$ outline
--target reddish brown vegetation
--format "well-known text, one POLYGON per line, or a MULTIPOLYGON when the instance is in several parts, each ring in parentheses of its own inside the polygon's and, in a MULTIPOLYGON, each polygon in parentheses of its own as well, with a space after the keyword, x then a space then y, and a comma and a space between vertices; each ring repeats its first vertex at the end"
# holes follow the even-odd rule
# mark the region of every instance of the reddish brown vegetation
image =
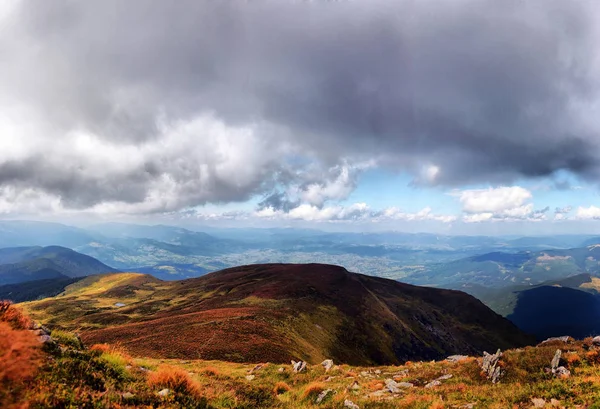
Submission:
MULTIPOLYGON (((494 313, 474 298, 461 292, 411 286, 390 280, 350 273, 342 267, 318 264, 267 264, 232 268, 198 278, 164 284, 149 298, 117 311, 89 310, 71 320, 73 328, 90 328, 81 334, 85 343, 121 343, 134 355, 159 358, 222 360, 238 362, 285 362, 299 358, 311 362, 314 356, 326 355, 336 361, 355 365, 398 364, 408 359, 437 359, 456 353, 462 354, 500 347, 506 348, 525 344, 531 340, 509 322, 494 313), (300 350, 299 345, 313 345, 314 351, 300 350), (428 331, 429 326, 435 328, 435 333, 428 331), (98 324, 104 328, 91 329, 98 324)), ((50 309, 48 305, 39 304, 36 308, 50 309)), ((73 306, 81 309, 83 304, 74 302, 73 306)), ((110 291, 97 297, 109 297, 110 291)))
POLYGON ((17 307, 9 301, 0 301, 0 322, 4 322, 10 325, 14 329, 19 329, 21 330, 30 328, 31 324, 30 318, 26 316, 21 309, 17 307))
POLYGON ((186 393, 199 396, 200 394, 200 390, 198 384, 192 380, 188 372, 180 368, 167 365, 161 365, 156 372, 149 373, 148 380, 148 385, 153 388, 167 388, 177 393, 186 393))
POLYGON ((317 396, 326 389, 326 387, 323 383, 319 382, 312 382, 306 386, 303 393, 303 397, 306 399, 311 398, 313 398, 317 396))
POLYGON ((282 381, 280 381, 275 384, 273 391, 274 394, 279 395, 287 392, 291 390, 292 388, 286 383, 282 381))
POLYGON ((219 370, 217 368, 210 366, 203 369, 203 373, 209 376, 216 376, 219 374, 219 370))
POLYGON ((30 324, 29 319, 17 308, 8 302, 0 302, 0 408, 21 408, 26 406, 19 403, 22 399, 28 382, 34 377, 39 366, 41 357, 40 345, 34 334, 26 329, 30 324))

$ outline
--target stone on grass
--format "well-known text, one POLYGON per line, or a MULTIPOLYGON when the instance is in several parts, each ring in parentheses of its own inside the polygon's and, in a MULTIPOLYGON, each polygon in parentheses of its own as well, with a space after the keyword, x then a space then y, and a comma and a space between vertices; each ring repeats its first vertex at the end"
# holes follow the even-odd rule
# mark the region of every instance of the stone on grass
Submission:
POLYGON ((319 404, 323 402, 333 391, 332 389, 326 389, 320 393, 315 401, 316 404, 319 404))
POLYGON ((595 336, 592 340, 592 344, 595 346, 600 346, 600 336, 595 336))
POLYGON ((245 379, 246 378, 249 381, 251 381, 255 379, 255 375, 246 375, 245 379))
POLYGON ((293 371, 297 373, 301 372, 306 369, 306 362, 302 361, 299 361, 297 362, 293 360, 291 362, 293 367, 293 371))
POLYGON ((159 396, 164 397, 168 396, 171 392, 171 390, 167 388, 163 389, 157 393, 158 395, 159 396))
POLYGON ((460 362, 468 359, 469 357, 465 355, 452 355, 446 358, 446 360, 450 362, 460 362))
POLYGON ((551 367, 553 374, 559 365, 562 352, 559 348, 558 350, 556 350, 555 354, 551 362, 551 367))
POLYGON ((499 348, 495 354, 491 354, 484 352, 483 360, 481 366, 482 370, 486 375, 487 379, 491 380, 494 384, 498 382, 500 378, 503 374, 503 372, 498 364, 499 360, 502 355, 502 353, 499 348))
POLYGON ((329 372, 334 365, 334 364, 333 360, 329 359, 326 359, 320 364, 324 367, 325 371, 325 372, 329 372))
POLYGON ((344 407, 350 409, 360 409, 358 405, 347 399, 344 402, 344 407))
POLYGON ((556 341, 558 342, 562 342, 566 343, 570 341, 572 337, 568 336, 561 336, 559 337, 552 337, 545 340, 540 343, 540 345, 543 344, 556 341))
POLYGON ((434 380, 425 385, 425 388, 432 388, 438 386, 440 386, 442 384, 441 381, 438 380, 434 380))
POLYGON ((542 408, 546 406, 546 402, 544 399, 540 398, 532 398, 531 401, 533 405, 534 408, 542 408))

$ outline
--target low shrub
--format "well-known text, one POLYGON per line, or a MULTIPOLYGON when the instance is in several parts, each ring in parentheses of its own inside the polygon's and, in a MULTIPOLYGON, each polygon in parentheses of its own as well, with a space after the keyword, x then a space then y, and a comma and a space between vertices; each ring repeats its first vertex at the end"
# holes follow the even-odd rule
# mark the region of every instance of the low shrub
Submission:
POLYGON ((273 392, 277 395, 279 395, 287 392, 291 390, 291 388, 287 383, 280 381, 276 383, 273 389, 273 392))
POLYGON ((167 365, 161 365, 156 371, 149 374, 147 382, 151 388, 166 388, 178 393, 190 394, 195 395, 199 395, 199 388, 198 384, 194 382, 188 373, 183 369, 167 365))
POLYGON ((303 394, 303 398, 306 399, 311 399, 315 398, 322 392, 326 389, 326 387, 323 383, 317 382, 312 382, 307 385, 304 390, 303 394))
POLYGON ((0 322, 4 322, 11 326, 12 329, 20 330, 27 329, 31 327, 32 323, 28 316, 18 307, 14 305, 11 301, 0 301, 0 322))

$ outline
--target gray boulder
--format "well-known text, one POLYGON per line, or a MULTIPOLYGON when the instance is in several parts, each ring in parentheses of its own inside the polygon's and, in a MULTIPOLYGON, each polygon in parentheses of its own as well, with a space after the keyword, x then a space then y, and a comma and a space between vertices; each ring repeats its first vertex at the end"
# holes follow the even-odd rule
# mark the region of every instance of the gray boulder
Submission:
POLYGON ((481 366, 482 369, 486 375, 487 379, 491 380, 493 383, 497 383, 503 374, 503 372, 498 364, 499 359, 503 355, 499 348, 495 354, 491 354, 484 352, 483 360, 481 366))

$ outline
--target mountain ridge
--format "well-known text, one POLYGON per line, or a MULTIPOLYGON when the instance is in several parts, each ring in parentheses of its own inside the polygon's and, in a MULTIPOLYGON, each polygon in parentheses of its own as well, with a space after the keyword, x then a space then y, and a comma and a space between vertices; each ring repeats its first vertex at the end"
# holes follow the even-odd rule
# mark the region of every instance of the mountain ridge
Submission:
POLYGON ((197 278, 173 282, 162 282, 140 274, 119 275, 113 274, 99 278, 101 291, 95 291, 93 285, 84 286, 94 277, 87 278, 74 284, 84 292, 76 296, 69 287, 60 297, 24 304, 32 316, 43 321, 49 317, 47 325, 79 330, 84 340, 91 343, 120 342, 138 355, 168 358, 184 358, 221 359, 240 362, 255 361, 287 362, 291 359, 302 359, 313 363, 328 357, 341 362, 365 364, 380 363, 394 363, 414 359, 434 359, 453 354, 524 345, 534 341, 511 323, 490 310, 473 297, 459 291, 424 288, 349 272, 342 267, 318 264, 264 264, 231 268, 197 278), (166 351, 159 346, 166 336, 171 342, 166 351), (107 285, 111 279, 118 284, 107 285))

